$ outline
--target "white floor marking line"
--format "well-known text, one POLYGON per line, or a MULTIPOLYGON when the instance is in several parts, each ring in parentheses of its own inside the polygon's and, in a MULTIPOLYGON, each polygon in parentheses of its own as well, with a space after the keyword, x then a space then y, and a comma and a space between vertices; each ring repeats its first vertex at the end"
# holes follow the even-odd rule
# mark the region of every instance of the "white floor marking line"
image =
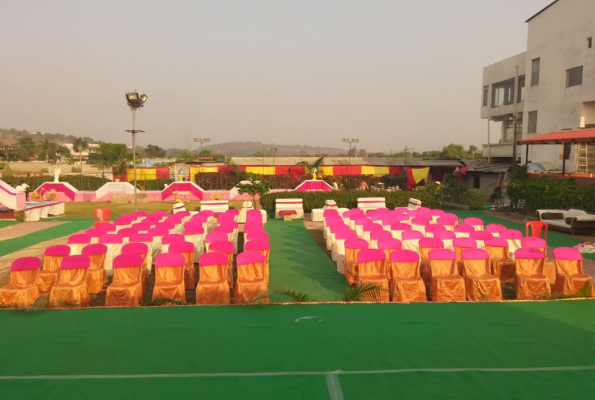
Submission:
POLYGON ((326 373, 325 376, 330 398, 332 400, 344 400, 344 398, 339 379, 337 373, 326 373))
POLYGON ((270 372, 238 373, 186 373, 136 374, 119 374, 110 375, 106 374, 90 375, 44 375, 0 376, 0 381, 13 380, 67 380, 90 379, 140 379, 163 378, 198 378, 221 377, 264 377, 287 376, 356 375, 385 374, 418 373, 442 373, 465 372, 545 372, 568 371, 584 371, 595 370, 595 365, 587 365, 585 366, 545 367, 511 368, 428 368, 404 369, 345 371, 341 370, 331 371, 292 371, 270 372))

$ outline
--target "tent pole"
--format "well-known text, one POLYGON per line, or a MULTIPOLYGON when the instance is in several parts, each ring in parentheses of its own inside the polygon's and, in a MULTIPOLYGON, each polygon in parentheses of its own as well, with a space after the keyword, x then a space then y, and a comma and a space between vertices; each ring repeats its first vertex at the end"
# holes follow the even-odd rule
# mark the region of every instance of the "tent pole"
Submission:
POLYGON ((529 144, 527 144, 526 147, 526 160, 525 165, 527 168, 528 164, 528 160, 529 148, 529 144))

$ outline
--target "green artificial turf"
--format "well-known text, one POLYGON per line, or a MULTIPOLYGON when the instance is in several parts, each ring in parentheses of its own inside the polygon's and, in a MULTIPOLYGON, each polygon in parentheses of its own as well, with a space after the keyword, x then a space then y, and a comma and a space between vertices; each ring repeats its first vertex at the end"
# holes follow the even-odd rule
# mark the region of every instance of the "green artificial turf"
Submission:
POLYGON ((595 300, 501 303, 292 305, 97 309, 44 311, 29 315, 0 310, 1 342, 0 391, 6 399, 32 398, 139 399, 193 397, 204 399, 238 398, 247 399, 329 399, 329 386, 347 399, 442 398, 503 398, 534 399, 557 398, 588 398, 595 388, 595 300), (178 374, 230 374, 217 376, 182 376, 178 374), (39 376, 32 380, 18 380, 14 376, 39 376), (338 387, 326 383, 329 376, 334 376, 338 387), (559 371, 559 367, 577 367, 577 370, 559 371), (266 376, 245 376, 258 373, 266 376), (520 370, 493 370, 499 368, 520 370))
MULTIPOLYGON (((287 222, 270 218, 264 227, 268 233, 271 247, 270 264, 270 274, 269 291, 274 292, 290 290, 307 294, 315 301, 337 301, 348 285, 342 275, 337 272, 335 264, 317 244, 311 234, 305 227, 302 220, 287 222)), ((273 294, 270 301, 293 301, 287 297, 273 294)))
POLYGON ((81 219, 59 218, 53 220, 62 221, 66 223, 55 226, 39 230, 39 231, 26 235, 1 241, 0 242, 0 256, 3 256, 37 244, 42 242, 70 235, 76 232, 89 228, 93 226, 93 219, 81 219))
POLYGON ((20 222, 13 220, 0 220, 0 228, 2 228, 18 224, 20 222))

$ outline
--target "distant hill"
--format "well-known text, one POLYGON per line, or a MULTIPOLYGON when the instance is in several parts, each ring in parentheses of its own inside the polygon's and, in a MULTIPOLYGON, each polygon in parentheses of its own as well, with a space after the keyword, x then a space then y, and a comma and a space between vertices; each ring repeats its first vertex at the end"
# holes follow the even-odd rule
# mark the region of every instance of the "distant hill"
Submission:
MULTIPOLYGON (((53 133, 31 132, 24 130, 13 129, 8 129, 0 128, 0 144, 7 145, 11 145, 15 143, 18 139, 20 137, 29 135, 35 139, 40 141, 43 140, 48 139, 53 142, 62 143, 71 143, 77 138, 72 135, 66 135, 58 133, 53 133)), ((94 139, 87 137, 83 138, 89 143, 95 143, 94 139)))
MULTIPOLYGON (((347 153, 347 149, 301 145, 285 145, 247 141, 248 142, 230 142, 206 145, 202 149, 209 150, 215 154, 222 154, 226 156, 250 156, 256 153, 264 153, 268 155, 272 154, 271 148, 277 148, 276 155, 281 156, 304 156, 308 155, 313 156, 319 155, 336 156, 347 153)), ((194 151, 199 151, 199 148, 194 151)))

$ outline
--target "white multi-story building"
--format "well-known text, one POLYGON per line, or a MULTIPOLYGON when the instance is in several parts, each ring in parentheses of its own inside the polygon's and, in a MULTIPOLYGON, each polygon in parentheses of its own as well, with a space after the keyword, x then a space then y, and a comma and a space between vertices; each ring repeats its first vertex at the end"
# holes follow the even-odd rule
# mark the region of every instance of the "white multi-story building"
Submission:
MULTIPOLYGON (((502 123, 500 132, 490 132, 489 144, 483 145, 483 154, 492 158, 512 160, 515 140, 514 127, 517 127, 516 141, 541 134, 581 128, 595 128, 595 49, 592 41, 595 36, 595 0, 557 0, 527 20, 528 28, 527 48, 525 52, 485 67, 483 75, 481 118, 502 123)), ((548 162, 561 170, 564 156, 563 145, 530 145, 528 152, 528 161, 533 163, 548 162)), ((575 146, 571 146, 570 154, 566 154, 566 171, 575 171, 575 146)), ((517 146, 516 153, 517 161, 523 163, 527 160, 525 146, 517 146)))

